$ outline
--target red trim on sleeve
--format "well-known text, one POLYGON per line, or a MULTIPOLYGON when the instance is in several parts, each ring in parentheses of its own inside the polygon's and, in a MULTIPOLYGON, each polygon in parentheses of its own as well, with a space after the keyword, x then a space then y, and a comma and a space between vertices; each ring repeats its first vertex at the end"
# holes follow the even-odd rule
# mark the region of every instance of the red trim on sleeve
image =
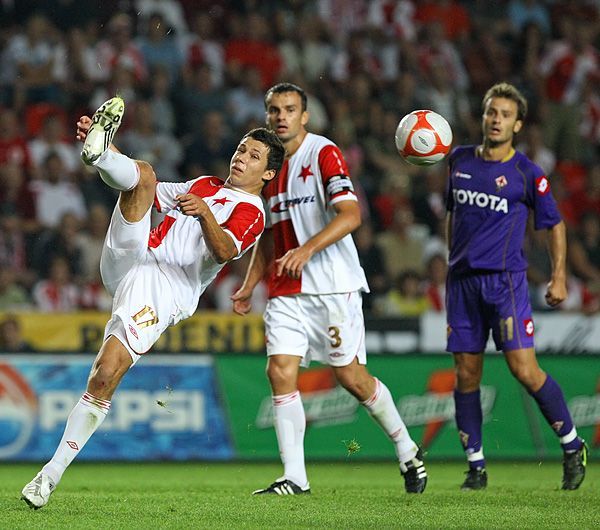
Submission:
POLYGON ((330 144, 323 147, 319 152, 318 161, 321 173, 322 181, 325 187, 330 178, 334 176, 344 175, 349 176, 349 172, 347 164, 340 149, 335 145, 330 144))
POLYGON ((217 177, 211 176, 213 177, 202 178, 196 181, 190 188, 189 193, 194 194, 198 196, 203 198, 212 196, 219 192, 222 188, 224 184, 222 180, 217 177))
POLYGON ((230 216, 225 223, 221 225, 224 229, 229 230, 237 240, 241 242, 241 251, 243 251, 253 244, 264 230, 265 222, 264 216, 260 209, 250 203, 240 202, 233 210, 230 216))

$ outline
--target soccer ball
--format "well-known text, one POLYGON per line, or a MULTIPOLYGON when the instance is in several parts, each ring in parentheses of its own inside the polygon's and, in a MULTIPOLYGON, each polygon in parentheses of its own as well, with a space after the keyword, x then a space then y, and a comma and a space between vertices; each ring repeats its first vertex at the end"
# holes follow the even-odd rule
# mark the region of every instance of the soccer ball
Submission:
POLYGON ((416 110, 404 116, 397 126, 395 137, 396 146, 401 156, 409 163, 417 165, 429 165, 439 162, 448 154, 451 146, 453 135, 449 124, 442 116, 430 110, 416 110))

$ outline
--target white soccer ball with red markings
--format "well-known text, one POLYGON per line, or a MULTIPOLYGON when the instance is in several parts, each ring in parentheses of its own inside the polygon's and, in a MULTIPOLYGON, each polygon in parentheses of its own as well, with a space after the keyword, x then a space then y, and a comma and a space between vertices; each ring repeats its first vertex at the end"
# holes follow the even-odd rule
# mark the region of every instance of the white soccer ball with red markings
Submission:
POLYGON ((400 154, 407 162, 417 165, 430 165, 441 161, 449 152, 453 137, 451 128, 445 118, 430 110, 416 110, 403 117, 396 129, 395 138, 396 146, 400 154))

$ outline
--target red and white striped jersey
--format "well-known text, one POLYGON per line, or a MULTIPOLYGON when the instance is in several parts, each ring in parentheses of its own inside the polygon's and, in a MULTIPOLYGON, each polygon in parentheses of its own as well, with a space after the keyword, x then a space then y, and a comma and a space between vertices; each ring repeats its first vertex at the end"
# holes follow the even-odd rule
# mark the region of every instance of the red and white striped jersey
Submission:
POLYGON ((205 242, 200 222, 194 217, 182 214, 177 208, 176 195, 191 193, 203 198, 220 225, 231 237, 238 251, 237 259, 255 243, 264 230, 265 216, 262 198, 237 189, 226 187, 220 178, 209 176, 205 176, 182 183, 160 182, 156 186, 155 206, 159 212, 167 213, 164 220, 149 233, 148 251, 156 260, 158 266, 167 276, 181 309, 187 317, 195 311, 200 296, 224 265, 219 263, 214 259, 205 242))
MULTIPOLYGON (((343 155, 335 144, 323 136, 308 133, 297 152, 289 159, 285 161, 279 176, 265 187, 263 194, 267 202, 268 221, 273 231, 275 259, 280 258, 289 250, 300 246, 327 226, 336 215, 333 205, 344 200, 357 200, 343 155)), ((297 294, 320 294, 343 293, 361 290, 368 291, 368 286, 364 272, 359 263, 358 254, 351 235, 346 236, 314 255, 305 266, 299 279, 293 279, 284 275, 277 277, 274 269, 269 272, 269 297, 297 294)))

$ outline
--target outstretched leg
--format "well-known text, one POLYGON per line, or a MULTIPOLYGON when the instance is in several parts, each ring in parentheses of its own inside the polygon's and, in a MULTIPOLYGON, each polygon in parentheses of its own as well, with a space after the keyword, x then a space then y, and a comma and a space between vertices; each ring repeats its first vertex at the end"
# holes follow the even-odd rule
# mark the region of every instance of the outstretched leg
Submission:
POLYGON ((411 437, 400 415, 389 390, 384 383, 370 375, 365 366, 360 364, 355 357, 349 365, 341 367, 333 367, 336 377, 342 386, 357 398, 392 441, 399 461, 400 469, 405 481, 405 488, 408 493, 422 493, 426 487, 427 477, 420 450, 411 437))
POLYGON ((66 469, 83 448, 94 432, 99 428, 109 411, 113 394, 124 375, 132 364, 132 360, 130 354, 120 341, 111 335, 103 345, 95 361, 90 374, 86 391, 72 410, 68 418, 63 436, 52 458, 42 469, 31 482, 22 489, 22 498, 33 508, 38 509, 47 504, 49 498, 61 479, 66 469))
POLYGON ((134 160, 119 152, 112 142, 124 115, 124 101, 119 97, 115 97, 103 103, 95 113, 92 119, 82 117, 78 123, 78 137, 84 140, 81 157, 85 164, 95 168, 104 182, 112 188, 120 191, 119 205, 123 216, 128 222, 137 222, 141 220, 153 204, 156 184, 156 178, 152 167, 146 162, 134 160))

